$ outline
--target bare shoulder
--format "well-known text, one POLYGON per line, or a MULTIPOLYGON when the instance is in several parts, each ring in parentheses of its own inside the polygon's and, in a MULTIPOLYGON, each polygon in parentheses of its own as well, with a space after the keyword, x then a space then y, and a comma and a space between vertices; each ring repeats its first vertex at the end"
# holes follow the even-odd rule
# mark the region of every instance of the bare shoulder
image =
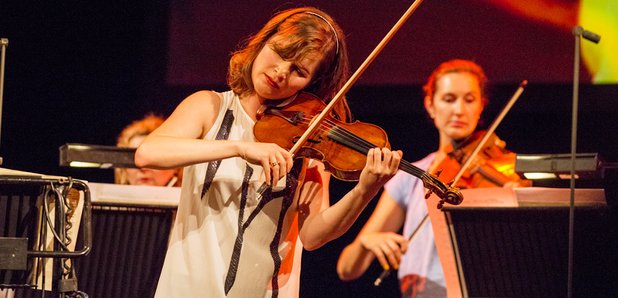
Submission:
POLYGON ((218 93, 211 91, 199 91, 192 94, 185 98, 179 106, 179 108, 187 108, 191 110, 196 109, 206 110, 210 110, 216 113, 218 110, 221 103, 221 99, 218 93))
POLYGON ((162 134, 172 135, 185 137, 200 138, 207 132, 216 120, 221 103, 221 99, 218 93, 211 91, 200 91, 192 94, 183 100, 165 122, 158 130, 162 134))

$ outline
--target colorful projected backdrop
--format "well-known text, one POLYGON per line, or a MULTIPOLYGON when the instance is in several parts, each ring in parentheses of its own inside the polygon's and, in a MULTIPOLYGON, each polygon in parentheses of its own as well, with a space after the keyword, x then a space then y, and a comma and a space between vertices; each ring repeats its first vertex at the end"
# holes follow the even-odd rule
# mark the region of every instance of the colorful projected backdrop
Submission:
MULTIPOLYGON (((618 83, 618 56, 611 54, 618 52, 618 2, 610 0, 553 1, 547 0, 524 1, 510 0, 443 0, 439 1, 424 1, 363 75, 357 84, 372 85, 399 85, 420 84, 437 64, 446 59, 459 58, 472 59, 485 67, 493 83, 515 83, 525 79, 533 83, 567 83, 572 81, 574 40, 571 30, 577 24, 602 36, 600 44, 582 41, 582 82, 607 83, 618 83)), ((258 30, 276 11, 303 5, 315 6, 329 12, 345 30, 353 71, 360 65, 410 5, 411 1, 382 0, 326 1, 199 1, 173 0, 171 4, 169 37, 167 83, 171 85, 224 85, 229 56, 241 40, 258 30)))

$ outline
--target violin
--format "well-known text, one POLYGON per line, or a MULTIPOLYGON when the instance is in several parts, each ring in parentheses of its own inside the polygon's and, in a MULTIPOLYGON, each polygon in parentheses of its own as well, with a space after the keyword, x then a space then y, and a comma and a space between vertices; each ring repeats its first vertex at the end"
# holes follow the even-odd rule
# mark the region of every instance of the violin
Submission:
MULTIPOLYGON (((366 155, 371 148, 380 147, 390 148, 387 135, 383 129, 376 125, 360 122, 346 123, 327 115, 312 132, 294 155, 295 158, 310 158, 322 161, 326 169, 335 177, 344 181, 357 181, 366 162, 366 155)), ((265 109, 254 126, 254 134, 256 141, 274 143, 287 150, 293 148, 314 120, 315 116, 321 112, 326 106, 321 99, 312 94, 304 92, 298 94, 293 101, 282 107, 272 107, 265 109)), ((399 169, 421 179, 429 192, 434 193, 443 201, 450 204, 457 205, 464 201, 459 188, 450 186, 445 184, 435 176, 428 173, 413 165, 409 161, 401 160, 399 169)))
POLYGON ((443 181, 453 179, 456 173, 460 171, 462 167, 467 161, 470 165, 464 169, 459 180, 454 184, 458 187, 462 189, 496 187, 502 187, 510 183, 515 183, 520 186, 529 186, 530 180, 523 180, 515 173, 514 168, 516 154, 506 149, 506 143, 498 137, 495 133, 486 131, 477 131, 462 141, 453 143, 445 158, 440 163, 436 168, 440 173, 436 175, 443 181), (478 154, 472 156, 473 150, 478 147, 484 136, 487 140, 478 149, 478 154))

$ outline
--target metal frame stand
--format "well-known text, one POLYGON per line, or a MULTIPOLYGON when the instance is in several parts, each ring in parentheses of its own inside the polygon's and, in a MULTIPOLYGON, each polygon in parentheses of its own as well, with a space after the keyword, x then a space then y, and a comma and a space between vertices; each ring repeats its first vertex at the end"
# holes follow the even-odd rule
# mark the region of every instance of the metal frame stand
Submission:
POLYGON ((575 187, 575 164, 576 158, 577 136, 578 108, 579 84, 580 60, 580 51, 581 37, 582 37, 597 44, 600 40, 600 36, 596 34, 586 30, 579 26, 575 26, 572 32, 575 37, 574 56, 573 87, 572 112, 571 143, 571 160, 570 183, 570 189, 569 222, 568 260, 568 272, 567 297, 572 298, 572 290, 573 268, 574 217, 575 213, 574 209, 575 187))
POLYGON ((31 200, 30 206, 24 210, 25 203, 10 204, 16 200, 13 194, 6 196, 0 193, 1 200, 6 198, 7 202, 0 202, 7 214, 24 212, 28 222, 34 222, 34 228, 25 229, 19 226, 27 220, 12 220, 15 224, 5 225, 0 240, 0 270, 13 270, 9 273, 17 272, 22 273, 26 272, 27 280, 22 282, 18 277, 18 284, 0 284, 0 288, 46 290, 45 273, 47 259, 52 259, 53 278, 59 278, 53 282, 53 291, 57 292, 60 297, 89 297, 86 293, 78 291, 74 265, 71 259, 87 255, 92 247, 91 206, 91 198, 89 188, 85 182, 68 178, 54 179, 35 176, 31 177, 5 175, 0 178, 0 187, 4 189, 30 189, 39 190, 39 195, 33 198, 31 191, 18 200, 31 200), (68 248, 72 241, 77 241, 66 234, 74 223, 70 220, 79 202, 84 205, 79 219, 81 236, 85 240, 80 250, 68 248), (71 188, 83 194, 75 203, 69 200, 68 195, 71 188), (39 274, 41 274, 42 289, 38 289, 39 274), (50 246, 48 239, 53 239, 50 246), (5 237, 7 233, 12 237, 5 237), (49 210, 53 205, 53 211, 49 210))

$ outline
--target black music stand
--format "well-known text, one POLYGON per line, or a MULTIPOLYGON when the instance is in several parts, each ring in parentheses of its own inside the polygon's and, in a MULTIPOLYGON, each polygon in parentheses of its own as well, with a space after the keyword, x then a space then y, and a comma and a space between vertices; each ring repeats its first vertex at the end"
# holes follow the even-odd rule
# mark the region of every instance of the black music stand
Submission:
POLYGON ((80 296, 86 294, 77 290, 77 279, 71 262, 73 258, 86 256, 92 247, 90 193, 88 187, 84 182, 63 177, 48 176, 4 169, 0 168, 0 240, 0 288, 16 289, 15 296, 27 295, 28 291, 52 291, 63 297, 68 294, 80 296), (85 240, 83 245, 79 250, 73 247, 79 233, 85 240), (79 232, 71 227, 79 223, 79 232))
MULTIPOLYGON (((454 208, 446 205, 444 210, 455 255, 461 287, 465 297, 567 297, 568 262, 569 206, 482 207, 454 208)), ((618 297, 618 289, 612 284, 618 275, 617 269, 618 259, 615 253, 618 248, 617 234, 612 227, 616 226, 616 213, 606 206, 577 206, 576 211, 577 224, 575 232, 575 248, 573 290, 576 297, 618 297)))
POLYGON ((88 183, 92 196, 92 226, 94 241, 92 252, 86 257, 78 259, 75 263, 80 282, 80 288, 94 297, 153 297, 163 264, 175 213, 180 196, 180 188, 136 185, 125 185, 98 183, 88 183))

